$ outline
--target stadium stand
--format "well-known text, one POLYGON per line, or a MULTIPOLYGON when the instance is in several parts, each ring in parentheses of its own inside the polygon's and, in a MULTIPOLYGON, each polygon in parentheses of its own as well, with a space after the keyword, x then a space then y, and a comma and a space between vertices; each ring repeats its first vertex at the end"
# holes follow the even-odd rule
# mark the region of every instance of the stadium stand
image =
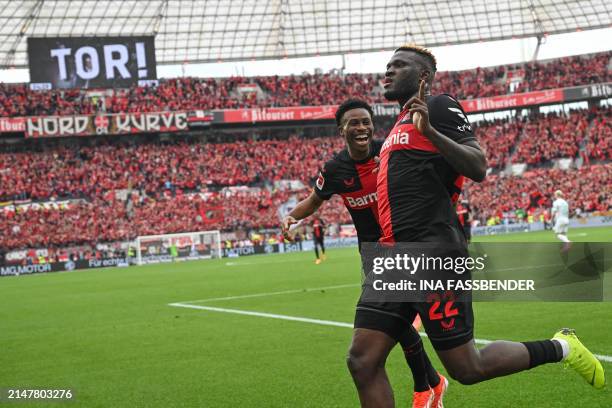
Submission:
POLYGON ((525 125, 523 135, 520 142, 517 146, 517 151, 513 158, 513 162, 535 164, 561 157, 576 158, 580 146, 586 138, 588 123, 583 111, 574 111, 567 115, 563 114, 556 114, 538 115, 525 125))
MULTIPOLYGON (((308 189, 294 191, 279 191, 272 193, 266 190, 256 194, 250 192, 228 195, 216 193, 205 202, 197 195, 189 195, 163 196, 157 199, 146 197, 139 198, 134 196, 132 205, 126 205, 126 201, 114 199, 94 199, 90 201, 84 200, 63 205, 61 209, 53 208, 43 208, 17 212, 13 211, 0 211, 0 230, 8 232, 0 236, 0 248, 7 249, 42 247, 58 247, 74 245, 94 245, 99 242, 107 242, 131 240, 140 235, 148 235, 189 231, 196 229, 216 229, 227 230, 278 227, 278 206, 295 194, 302 196, 308 193, 308 189), (207 219, 205 213, 211 209, 220 209, 219 217, 212 220, 207 219)), ((335 223, 349 223, 350 219, 337 198, 332 203, 326 206, 321 216, 335 223)))
POLYGON ((88 197, 101 197, 106 191, 127 188, 141 189, 154 196, 165 189, 198 190, 202 188, 260 184, 285 179, 295 179, 309 182, 315 168, 322 166, 323 158, 342 148, 344 142, 339 138, 300 139, 293 137, 283 141, 235 142, 231 143, 207 144, 188 142, 166 143, 106 143, 94 146, 80 146, 44 148, 42 152, 25 151, 0 153, 0 200, 88 197))
MULTIPOLYGON (((279 206, 294 196, 305 197, 315 175, 311 169, 323 166, 325 158, 344 145, 339 137, 299 138, 294 136, 284 140, 239 141, 227 143, 174 142, 123 142, 53 147, 41 145, 42 151, 0 152, 0 196, 2 200, 24 200, 28 202, 73 199, 62 206, 53 205, 25 211, 6 210, 0 211, 0 244, 3 250, 38 247, 62 247, 131 240, 140 235, 170 233, 198 229, 246 230, 277 227, 279 206), (281 180, 299 180, 305 188, 283 191, 273 183, 281 180), (115 191, 129 188, 135 191, 127 201, 118 197, 115 191), (244 191, 236 186, 248 186, 244 191)), ((479 139, 489 154, 491 167, 499 167, 508 160, 514 151, 519 158, 525 157, 532 166, 521 176, 504 177, 493 173, 481 184, 467 183, 464 196, 470 199, 475 218, 480 224, 501 222, 519 209, 530 215, 549 207, 552 192, 560 186, 566 186, 566 196, 571 197, 572 207, 582 212, 605 211, 612 208, 612 194, 608 188, 612 173, 610 137, 609 107, 566 114, 552 114, 483 122, 476 129, 479 139), (582 143, 592 162, 587 160, 582 168, 565 170, 551 167, 549 152, 559 150, 575 158, 582 143)), ((324 206, 321 215, 330 223, 351 223, 338 197, 324 206)))
POLYGON ((532 211, 551 208, 553 192, 563 186, 564 194, 572 204, 572 210, 584 213, 596 211, 606 211, 612 209, 612 191, 610 191, 610 181, 612 177, 612 163, 585 166, 579 169, 569 170, 542 168, 525 172, 522 176, 515 176, 503 177, 496 175, 490 176, 481 184, 467 183, 466 190, 476 219, 483 225, 492 218, 498 217, 497 222, 505 217, 505 213, 512 213, 519 209, 523 210, 528 214, 532 211))
MULTIPOLYGON (((167 194, 156 198, 145 196, 133 196, 131 205, 122 200, 112 198, 73 202, 63 209, 34 209, 18 212, 0 211, 0 230, 9 232, 0 236, 0 248, 10 249, 51 246, 57 247, 129 240, 141 235, 171 233, 197 229, 219 229, 226 230, 262 228, 273 228, 278 226, 278 206, 287 201, 292 195, 303 197, 309 193, 308 188, 300 190, 271 192, 264 189, 257 193, 246 192, 227 195, 217 192, 205 202, 197 196, 178 193, 174 196, 167 194), (219 210, 219 216, 208 220, 204 214, 208 209, 219 210)), ((582 212, 603 211, 612 209, 612 193, 609 188, 609 181, 612 177, 612 163, 588 165, 578 170, 567 170, 544 168, 528 171, 522 176, 501 177, 493 174, 482 184, 468 184, 466 188, 475 218, 483 225, 493 217, 504 218, 506 213, 522 209, 528 213, 550 207, 552 194, 559 186, 565 186, 566 197, 571 197, 572 207, 582 212)), ((324 206, 321 215, 329 223, 351 223, 348 214, 337 197, 324 206)))
MULTIPOLYGON (((69 90, 31 91, 26 84, 12 85, 0 84, 0 116, 5 117, 40 115, 62 115, 94 113, 101 111, 110 113, 168 111, 202 109, 225 109, 255 107, 323 105, 332 105, 351 96, 365 98, 372 102, 386 102, 381 94, 382 88, 377 86, 383 74, 316 74, 310 75, 279 77, 235 77, 219 79, 205 78, 178 78, 161 80, 157 87, 137 87, 113 90, 108 95, 89 97, 91 91, 69 90)), ((461 99, 467 99, 612 81, 612 72, 608 69, 612 52, 562 58, 548 61, 438 73, 433 93, 447 92, 461 99)))
POLYGON ((591 113, 592 119, 590 130, 590 138, 587 144, 585 158, 588 160, 592 159, 599 160, 608 160, 612 159, 612 124, 610 120, 612 109, 608 108, 607 110, 599 110, 591 113))
MULTIPOLYGON (((54 198, 100 198, 108 191, 131 187, 153 196, 164 190, 177 190, 191 191, 240 185, 259 186, 279 180, 298 180, 308 185, 314 175, 312 170, 322 166, 326 158, 343 147, 343 141, 338 137, 299 138, 294 136, 283 140, 239 141, 228 143, 203 143, 182 141, 170 143, 154 142, 105 142, 92 145, 71 144, 67 146, 41 147, 42 151, 7 151, 0 153, 0 200, 28 199, 39 200, 54 198)), ((535 165, 559 157, 575 158, 588 133, 592 134, 586 148, 593 159, 605 159, 610 157, 610 124, 607 118, 611 110, 607 108, 591 110, 592 121, 588 123, 584 112, 561 113, 506 119, 480 123, 475 128, 476 135, 486 152, 490 167, 496 169, 504 167, 513 153, 512 161, 535 165)), ((379 129, 377 134, 382 137, 389 129, 379 129)))
MULTIPOLYGON (((331 153, 344 147, 339 137, 308 138, 292 136, 269 140, 241 140, 218 143, 207 143, 181 138, 171 142, 135 137, 129 141, 108 140, 89 142, 4 146, 0 152, 0 201, 13 205, 0 207, 0 251, 41 247, 58 248, 92 248, 101 242, 123 242, 141 235, 169 233, 198 229, 245 230, 278 227, 278 207, 292 198, 306 196, 316 173, 331 153), (20 203, 61 202, 60 206, 54 204, 15 210, 20 203), (303 186, 284 191, 276 182, 294 180, 303 186), (129 199, 118 198, 116 191, 133 190, 129 199)), ((487 155, 492 173, 483 184, 467 183, 464 195, 472 203, 473 217, 481 224, 517 220, 514 215, 541 216, 549 205, 552 192, 560 185, 565 186, 573 207, 583 212, 612 210, 612 194, 608 188, 612 175, 612 130, 609 107, 591 107, 588 112, 550 113, 482 121, 475 125, 475 132, 487 155), (553 160, 559 158, 581 159, 582 168, 565 170, 554 168, 553 160), (505 177, 498 172, 513 163, 526 163, 529 169, 522 175, 505 177)), ((366 97, 372 102, 384 101, 375 86, 382 76, 374 74, 319 74, 302 76, 210 79, 184 78, 161 80, 158 87, 117 89, 97 99, 81 90, 32 91, 25 85, 0 85, 0 116, 60 115, 154 111, 334 104, 350 95, 366 97)), ((609 68, 612 51, 598 54, 571 57, 539 63, 529 63, 463 71, 438 73, 438 86, 433 93, 443 90, 463 99, 611 81, 612 75, 609 68)), ((338 197, 323 207, 321 215, 329 224, 351 223, 338 197)), ((391 122, 377 128, 376 137, 385 137, 391 122)))
POLYGON ((523 130, 524 124, 523 120, 515 118, 508 118, 504 119, 499 119, 491 121, 483 121, 474 126, 474 131, 481 146, 486 151, 488 164, 491 168, 498 169, 504 166, 523 130))

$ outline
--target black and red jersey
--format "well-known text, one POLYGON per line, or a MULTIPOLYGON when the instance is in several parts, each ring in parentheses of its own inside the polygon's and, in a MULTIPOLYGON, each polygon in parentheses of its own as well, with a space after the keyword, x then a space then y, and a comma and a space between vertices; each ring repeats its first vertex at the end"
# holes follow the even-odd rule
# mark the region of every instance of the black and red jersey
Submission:
POLYGON ((372 142, 369 156, 364 160, 356 161, 351 158, 346 147, 325 164, 323 169, 319 174, 315 184, 314 191, 321 199, 328 200, 335 194, 339 194, 351 216, 357 232, 359 242, 377 242, 382 234, 378 223, 377 200, 376 184, 377 178, 375 170, 379 164, 373 159, 378 156, 383 142, 374 140, 372 142))
POLYGON ((324 224, 321 220, 317 219, 315 219, 312 226, 313 228, 313 232, 314 238, 318 240, 322 240, 324 236, 324 224))
POLYGON ((456 207, 456 210, 460 224, 465 227, 465 226, 469 226, 471 222, 471 211, 469 205, 467 204, 458 203, 456 207))
MULTIPOLYGON (((460 243, 465 241, 454 206, 460 194, 464 178, 453 169, 431 142, 414 127, 408 109, 404 109, 400 114, 396 123, 384 142, 380 154, 380 165, 377 182, 379 221, 382 231, 381 242, 443 242, 460 243)), ((428 96, 427 101, 430 123, 439 132, 459 143, 476 140, 466 115, 459 103, 449 95, 443 94, 435 96, 428 96)))

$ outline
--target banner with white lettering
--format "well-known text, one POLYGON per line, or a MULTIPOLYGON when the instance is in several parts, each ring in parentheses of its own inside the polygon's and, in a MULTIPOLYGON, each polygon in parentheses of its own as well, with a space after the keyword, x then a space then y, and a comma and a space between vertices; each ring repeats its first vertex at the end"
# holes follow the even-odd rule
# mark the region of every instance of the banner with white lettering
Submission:
POLYGON ((47 137, 62 137, 96 135, 108 135, 141 133, 174 132, 184 131, 188 129, 186 112, 159 112, 153 113, 111 114, 68 116, 40 116, 28 117, 26 121, 25 138, 47 137))
POLYGON ((69 88, 126 88, 135 84, 144 85, 155 83, 157 78, 154 42, 154 36, 142 36, 138 37, 81 37, 27 38, 30 79, 31 86, 36 89, 69 88))

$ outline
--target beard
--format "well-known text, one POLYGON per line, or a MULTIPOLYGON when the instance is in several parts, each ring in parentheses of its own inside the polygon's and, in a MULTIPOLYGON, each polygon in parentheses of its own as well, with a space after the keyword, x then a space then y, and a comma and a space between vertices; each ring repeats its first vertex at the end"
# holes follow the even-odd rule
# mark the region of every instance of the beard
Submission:
POLYGON ((400 99, 402 99, 402 94, 400 91, 396 90, 388 90, 390 91, 385 91, 383 94, 384 98, 388 100, 389 101, 396 101, 400 99))
POLYGON ((391 89, 384 92, 383 95, 387 100, 392 101, 399 101, 406 100, 418 92, 418 82, 417 86, 413 86, 409 80, 404 80, 404 86, 396 89, 391 89))

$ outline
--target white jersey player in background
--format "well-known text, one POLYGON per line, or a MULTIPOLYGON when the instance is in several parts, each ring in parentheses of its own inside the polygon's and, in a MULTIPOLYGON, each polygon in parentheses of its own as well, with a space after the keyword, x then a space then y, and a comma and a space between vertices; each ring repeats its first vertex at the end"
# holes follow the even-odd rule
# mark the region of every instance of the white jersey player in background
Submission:
POLYGON ((556 199, 553 203, 551 214, 553 218, 554 222, 554 227, 553 229, 558 239, 567 244, 571 243, 567 236, 568 227, 569 223, 569 206, 566 200, 563 199, 563 191, 557 190, 554 194, 556 199))

